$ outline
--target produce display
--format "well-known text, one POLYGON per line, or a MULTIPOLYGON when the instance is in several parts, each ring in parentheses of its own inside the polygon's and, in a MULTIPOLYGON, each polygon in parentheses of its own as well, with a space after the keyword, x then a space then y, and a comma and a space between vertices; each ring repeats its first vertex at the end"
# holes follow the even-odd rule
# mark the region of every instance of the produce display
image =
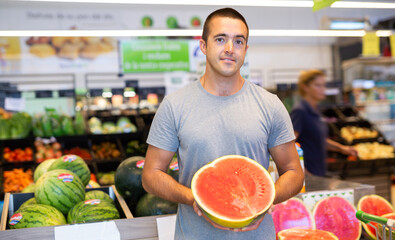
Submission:
POLYGON ((127 157, 136 156, 140 156, 145 155, 146 151, 147 151, 148 145, 145 143, 141 143, 137 140, 134 140, 127 143, 125 152, 127 157))
POLYGON ((136 157, 132 157, 125 160, 119 165, 116 171, 115 176, 115 185, 117 190, 119 194, 123 196, 133 214, 135 213, 135 209, 137 205, 138 200, 146 193, 142 185, 142 172, 144 165, 145 158, 137 156, 136 157))
POLYGON ((68 170, 60 169, 56 169, 45 173, 40 177, 36 183, 35 197, 38 203, 43 204, 50 205, 60 210, 63 214, 67 214, 72 207, 79 202, 83 201, 85 198, 85 187, 82 183, 78 176, 72 172, 68 170))
POLYGON ((110 171, 112 172, 105 173, 99 172, 98 175, 98 182, 102 185, 113 185, 115 182, 115 171, 110 171))
POLYGON ((46 140, 38 139, 34 141, 34 144, 36 148, 36 152, 35 156, 36 158, 36 162, 39 163, 43 162, 44 160, 58 158, 62 156, 61 145, 54 139, 46 140))
POLYGON ((89 199, 91 200, 86 200, 78 203, 68 211, 67 220, 68 224, 85 223, 89 223, 102 221, 116 219, 120 218, 118 211, 112 202, 107 201, 99 199, 89 199))
POLYGON ((387 145, 376 142, 371 142, 373 143, 360 143, 353 146, 357 151, 358 153, 358 157, 362 160, 382 159, 385 158, 395 158, 394 149, 391 145, 387 145))
POLYGON ((86 161, 92 160, 92 157, 88 149, 81 148, 77 146, 78 147, 72 147, 74 148, 64 150, 63 153, 67 155, 71 154, 79 156, 86 161))
POLYGON ((40 204, 33 204, 28 207, 24 207, 17 210, 14 215, 10 218, 9 225, 10 229, 15 229, 37 227, 60 225, 66 224, 66 220, 64 216, 60 211, 53 207, 48 205, 40 204))
MULTIPOLYGON (((381 216, 385 214, 394 213, 394 209, 392 205, 385 199, 377 195, 368 195, 363 197, 358 201, 357 210, 361 210, 366 213, 378 216, 381 216)), ((376 229, 364 223, 362 223, 362 225, 367 234, 368 234, 370 238, 375 239, 376 239, 376 229)), ((378 225, 372 222, 371 221, 372 224, 377 226, 378 225)))
POLYGON ((325 198, 316 203, 313 211, 313 215, 316 225, 316 229, 328 231, 333 233, 341 240, 359 240, 362 232, 361 223, 356 217, 356 210, 353 205, 343 198, 335 196, 325 198))
POLYGON ((84 187, 89 183, 90 177, 90 171, 88 166, 82 158, 76 155, 65 155, 55 160, 48 169, 48 171, 59 169, 63 169, 68 170, 72 172, 78 176, 82 183, 84 187))
POLYGON ((130 122, 129 118, 125 117, 120 117, 117 121, 116 123, 112 122, 106 122, 102 123, 102 121, 95 117, 91 117, 88 122, 91 133, 96 134, 104 134, 125 133, 132 133, 137 132, 137 128, 134 124, 130 122))
POLYGON ((274 205, 274 209, 272 215, 276 232, 277 233, 285 229, 295 228, 308 229, 315 229, 315 223, 313 218, 310 212, 304 203, 300 200, 296 198, 292 198, 280 204, 274 205))
POLYGON ((76 116, 74 122, 71 117, 66 115, 62 115, 58 114, 56 110, 52 108, 45 108, 45 114, 38 114, 34 116, 33 121, 33 132, 34 136, 39 137, 63 136, 78 135, 85 134, 85 123, 81 113, 77 111, 76 116))
POLYGON ((116 144, 115 143, 107 142, 103 142, 99 144, 93 144, 92 146, 92 150, 95 158, 98 159, 102 160, 109 159, 115 159, 121 157, 121 153, 116 144))
POLYGON ((279 240, 309 240, 307 239, 315 240, 313 239, 320 240, 336 240, 340 239, 333 234, 333 233, 326 231, 314 229, 289 229, 285 230, 282 230, 282 231, 278 233, 279 240))
POLYGON ((163 199, 148 193, 144 195, 143 195, 138 202, 136 208, 136 217, 151 216, 158 215, 173 214, 177 213, 178 204, 163 199))
POLYGON ((275 194, 275 190, 273 181, 266 169, 255 161, 246 157, 235 155, 227 155, 219 158, 199 169, 195 174, 192 180, 191 187, 193 195, 199 207, 206 216, 216 223, 222 226, 232 228, 240 228, 245 227, 251 224, 268 210, 273 202, 275 194))
POLYGON ((25 138, 30 132, 32 125, 32 119, 30 115, 24 112, 14 113, 13 114, 5 111, 3 108, 0 108, 0 140, 11 139, 25 138))
POLYGON ((368 128, 359 127, 353 126, 345 126, 347 127, 342 127, 340 131, 341 137, 345 139, 347 142, 351 143, 353 140, 358 139, 374 138, 378 137, 378 133, 376 130, 372 130, 368 128))
POLYGON ((101 187, 96 181, 90 180, 87 186, 85 187, 88 188, 97 188, 101 187))
POLYGON ((23 162, 32 161, 33 159, 33 152, 31 148, 29 147, 21 148, 17 148, 13 150, 12 151, 9 147, 5 147, 4 150, 3 157, 5 161, 10 162, 23 162))
POLYGON ((4 181, 3 186, 4 192, 19 192, 21 191, 32 183, 33 183, 33 174, 31 169, 29 169, 25 171, 21 168, 17 168, 10 171, 4 171, 4 181))

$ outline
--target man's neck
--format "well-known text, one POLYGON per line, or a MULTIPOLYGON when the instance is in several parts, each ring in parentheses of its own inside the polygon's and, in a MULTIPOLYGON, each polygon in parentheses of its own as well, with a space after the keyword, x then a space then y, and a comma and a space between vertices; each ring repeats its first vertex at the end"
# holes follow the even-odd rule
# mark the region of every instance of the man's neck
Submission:
POLYGON ((227 77, 219 76, 216 74, 205 73, 201 79, 200 78, 200 82, 204 89, 208 91, 210 93, 217 96, 229 96, 234 94, 238 92, 243 86, 245 80, 242 78, 240 74, 235 74, 235 76, 227 77))

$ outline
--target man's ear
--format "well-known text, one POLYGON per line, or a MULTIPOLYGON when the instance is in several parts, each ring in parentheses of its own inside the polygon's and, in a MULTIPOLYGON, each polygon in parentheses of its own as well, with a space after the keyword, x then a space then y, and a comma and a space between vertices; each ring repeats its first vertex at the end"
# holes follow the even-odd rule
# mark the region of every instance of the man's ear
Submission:
POLYGON ((203 54, 206 55, 206 46, 207 48, 206 43, 203 39, 200 39, 199 42, 200 48, 203 54))

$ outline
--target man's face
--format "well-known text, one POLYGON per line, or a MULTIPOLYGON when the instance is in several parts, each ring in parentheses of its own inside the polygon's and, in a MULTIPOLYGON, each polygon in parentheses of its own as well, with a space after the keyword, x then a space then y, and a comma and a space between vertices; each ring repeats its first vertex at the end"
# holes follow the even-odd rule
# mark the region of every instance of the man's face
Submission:
POLYGON ((246 52, 248 47, 247 44, 247 29, 245 25, 241 20, 224 17, 215 17, 209 22, 210 30, 206 43, 204 40, 200 40, 200 45, 202 52, 206 55, 207 61, 207 69, 225 77, 229 77, 239 73, 240 68, 243 64, 246 52))

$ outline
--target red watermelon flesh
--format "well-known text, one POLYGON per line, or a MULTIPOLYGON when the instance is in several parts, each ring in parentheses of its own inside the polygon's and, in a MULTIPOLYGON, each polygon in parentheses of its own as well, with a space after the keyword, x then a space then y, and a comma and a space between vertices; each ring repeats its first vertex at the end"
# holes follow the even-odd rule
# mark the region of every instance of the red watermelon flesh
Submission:
POLYGON ((326 231, 321 230, 305 229, 286 229, 288 230, 283 230, 278 233, 278 236, 280 240, 338 240, 338 239, 333 233, 326 231))
POLYGON ((328 231, 333 233, 341 240, 359 240, 362 230, 361 225, 359 221, 355 216, 356 210, 353 205, 346 200, 340 197, 333 196, 321 200, 317 203, 314 209, 313 214, 316 226, 316 230, 317 229, 328 231))
MULTIPOLYGON (((360 199, 358 203, 357 209, 362 211, 366 213, 378 216, 381 216, 388 213, 393 213, 394 211, 392 205, 386 200, 380 196, 376 195, 367 195, 360 199)), ((364 224, 362 224, 365 230, 371 238, 376 239, 376 229, 372 227, 369 225, 362 223, 364 224)))
POLYGON ((314 229, 315 227, 314 221, 310 212, 307 208, 302 201, 296 198, 292 198, 292 199, 274 206, 274 210, 272 214, 276 232, 277 233, 285 229, 295 228, 302 229, 314 229))

